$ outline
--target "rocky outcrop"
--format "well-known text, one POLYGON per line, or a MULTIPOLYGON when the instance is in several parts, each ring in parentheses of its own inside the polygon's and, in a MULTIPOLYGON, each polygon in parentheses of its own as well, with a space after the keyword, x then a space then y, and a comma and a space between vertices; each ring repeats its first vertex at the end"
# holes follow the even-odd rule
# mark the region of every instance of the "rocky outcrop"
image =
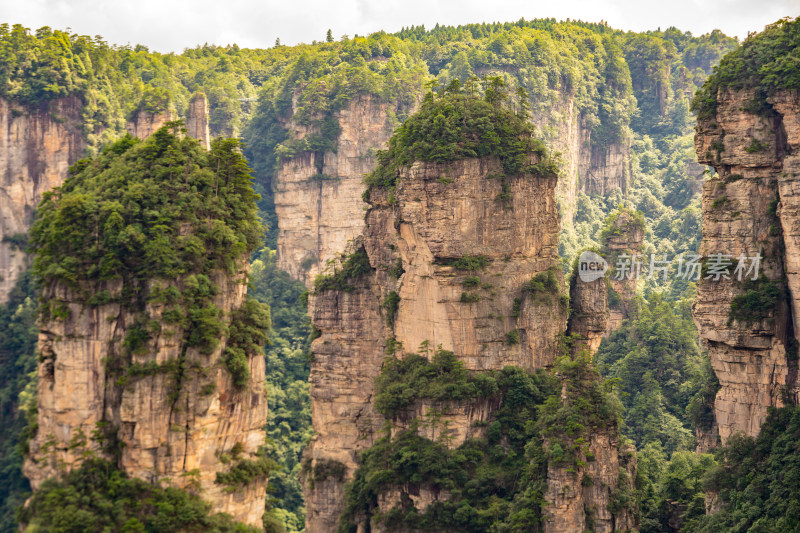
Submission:
MULTIPOLYGON (((30 263, 24 251, 26 236, 33 219, 33 213, 44 192, 61 185, 67 176, 69 166, 82 156, 86 146, 81 115, 82 102, 78 97, 66 97, 35 107, 25 106, 0 98, 0 304, 6 301, 9 292, 30 263)), ((207 100, 200 93, 191 100, 187 115, 187 127, 189 135, 200 140, 207 150, 209 145, 207 100)), ((171 110, 152 114, 141 109, 127 124, 128 132, 141 139, 145 139, 173 118, 171 110)))
POLYGON ((638 281, 647 266, 643 264, 642 248, 644 239, 645 224, 641 216, 626 209, 622 209, 615 213, 610 225, 603 232, 602 238, 604 254, 610 269, 607 274, 609 318, 607 324, 606 335, 615 330, 620 326, 623 320, 629 317, 636 292, 638 281))
MULTIPOLYGON (((310 286, 316 275, 324 269, 327 263, 346 247, 348 242, 363 232, 366 205, 362 199, 364 175, 372 171, 376 165, 375 151, 384 148, 395 127, 392 117, 395 108, 371 95, 362 95, 352 99, 348 106, 336 113, 340 129, 335 151, 321 152, 305 151, 280 163, 273 184, 279 231, 278 238, 278 266, 296 279, 303 281, 310 286)), ((292 136, 298 140, 314 133, 306 126, 290 121, 289 127, 292 136)))
POLYGON ((62 183, 70 166, 79 156, 85 146, 80 115, 81 104, 79 99, 71 97, 54 101, 37 108, 25 107, 0 98, 0 304, 4 303, 20 275, 28 266, 27 255, 24 251, 25 237, 33 220, 33 213, 44 192, 62 183))
MULTIPOLYGON (((447 164, 417 163, 402 172, 393 195, 384 189, 372 190, 364 237, 353 244, 353 250, 367 255, 368 272, 348 282, 344 290, 321 290, 311 295, 309 310, 320 335, 312 345, 311 388, 312 418, 316 434, 305 454, 313 463, 335 461, 344 466, 345 473, 340 481, 332 478, 306 486, 307 532, 334 531, 343 504, 342 485, 353 476, 359 452, 371 446, 384 420, 373 408, 374 384, 387 350, 399 353, 427 345, 453 351, 469 370, 497 370, 511 364, 531 370, 552 364, 557 354, 557 338, 566 328, 566 300, 557 288, 563 286, 557 252, 558 214, 554 192, 557 179, 527 175, 508 179, 509 203, 497 200, 504 184, 488 177, 503 171, 496 159, 469 159, 447 164), (535 275, 552 276, 555 288, 540 292, 525 290, 526 285, 535 275)), ((449 427, 459 427, 459 440, 468 434, 471 422, 485 418, 487 408, 463 406, 450 412, 449 427)))
POLYGON ((621 445, 615 431, 599 430, 590 435, 586 455, 592 458, 575 467, 548 465, 548 477, 545 495, 546 505, 543 526, 543 533, 570 533, 588 531, 599 533, 608 533, 633 530, 636 526, 635 516, 629 509, 615 507, 613 501, 615 491, 628 491, 633 494, 636 468, 635 450, 632 445, 621 445))
MULTIPOLYGON (((712 366, 721 386, 715 400, 714 408, 719 435, 724 443, 734 433, 757 435, 770 407, 798 401, 797 364, 798 299, 800 294, 800 110, 798 92, 782 91, 769 98, 769 113, 750 112, 756 94, 750 90, 722 90, 718 95, 716 113, 698 123, 695 145, 699 161, 715 167, 718 175, 706 181, 703 188, 703 239, 701 254, 707 263, 720 253, 732 262, 729 278, 704 275, 698 282, 698 291, 693 313, 701 338, 707 346, 712 366), (744 281, 753 276, 744 271, 741 282, 734 273, 740 257, 750 258, 763 256, 759 270, 760 281, 744 281), (746 295, 765 297, 761 306, 755 307, 739 296, 746 295)), ((745 261, 746 268, 752 266, 752 261, 745 261)))
MULTIPOLYGON (((637 526, 634 510, 614 503, 615 494, 622 492, 633 493, 636 474, 635 448, 630 444, 621 445, 617 425, 613 423, 606 427, 594 427, 588 439, 588 443, 581 451, 580 461, 569 465, 548 463, 543 528, 543 533, 569 533, 577 531, 590 531, 607 533, 632 530, 637 526)), ((595 353, 609 327, 608 293, 610 284, 606 276, 586 282, 576 273, 570 288, 570 305, 571 309, 567 332, 571 339, 573 353, 588 352, 591 356, 595 353)), ((562 402, 569 401, 567 387, 562 385, 562 402)))
POLYGON ((630 179, 630 140, 625 142, 615 143, 605 146, 594 144, 584 146, 580 153, 579 167, 580 187, 583 192, 590 195, 607 196, 615 190, 626 192, 630 179))
POLYGON ((570 304, 571 308, 567 332, 574 337, 574 345, 576 349, 588 349, 592 355, 596 352, 609 328, 608 287, 608 282, 604 277, 589 281, 583 281, 576 275, 570 289, 570 304))
MULTIPOLYGON (((348 241, 362 234, 364 226, 363 176, 375 169, 375 152, 384 148, 396 125, 392 115, 398 110, 370 95, 361 95, 336 114, 341 130, 335 152, 302 152, 280 163, 273 185, 279 230, 278 241, 278 265, 294 278, 303 281, 309 286, 317 274, 324 270, 326 263, 344 249, 348 241)), ((605 146, 593 145, 589 128, 571 96, 566 96, 547 113, 534 118, 533 122, 543 131, 556 131, 547 138, 553 150, 561 153, 564 179, 558 181, 556 196, 560 205, 562 221, 570 224, 573 218, 578 191, 605 196, 616 190, 626 191, 630 173, 629 140, 605 146)), ((307 126, 290 122, 289 129, 293 138, 300 139, 312 133, 307 126)))
POLYGON ((156 131, 170 121, 175 119, 174 113, 169 109, 157 112, 150 112, 144 109, 139 109, 127 123, 126 128, 131 135, 140 139, 146 139, 156 131))
MULTIPOLYGON (((149 302, 141 315, 115 302, 91 306, 73 291, 57 285, 45 289, 44 298, 59 305, 59 312, 42 323, 38 348, 42 358, 38 371, 38 431, 30 443, 30 452, 23 469, 35 490, 46 478, 61 475, 79 464, 88 452, 113 460, 124 472, 142 479, 200 492, 216 511, 229 513, 237 520, 260 526, 265 503, 266 480, 263 476, 233 491, 215 481, 218 472, 225 472, 241 460, 252 459, 266 438, 263 429, 267 414, 267 403, 264 391, 264 356, 249 357, 250 382, 238 389, 222 362, 225 338, 209 353, 188 345, 181 326, 162 323, 161 330, 132 354, 128 367, 119 367, 120 358, 143 321, 160 321, 165 304, 149 302)), ((211 280, 219 289, 212 302, 229 321, 232 312, 242 306, 245 298, 247 272, 245 267, 234 277, 217 272, 211 280)), ((112 300, 121 293, 121 283, 110 283, 93 289, 107 289, 112 300)), ((152 281, 149 286, 172 286, 182 289, 184 280, 170 282, 152 281)))
POLYGON ((206 150, 210 150, 210 142, 208 105, 207 96, 203 93, 196 93, 190 100, 186 115, 186 126, 188 135, 200 141, 202 147, 206 150))

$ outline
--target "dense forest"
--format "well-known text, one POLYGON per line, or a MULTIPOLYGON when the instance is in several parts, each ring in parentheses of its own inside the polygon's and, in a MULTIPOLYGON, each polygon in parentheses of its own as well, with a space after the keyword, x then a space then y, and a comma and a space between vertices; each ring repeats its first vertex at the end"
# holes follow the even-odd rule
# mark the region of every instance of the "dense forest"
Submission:
MULTIPOLYGON (((252 254, 249 296, 271 308, 272 329, 266 350, 269 409, 267 453, 278 467, 271 473, 265 524, 272 530, 303 531, 305 513, 300 481, 302 448, 312 435, 308 377, 308 347, 314 333, 305 311, 305 288, 276 267, 276 226, 272 182, 277 165, 304 151, 333 151, 340 130, 335 114, 357 95, 370 94, 393 104, 404 150, 414 143, 414 127, 438 120, 424 114, 425 98, 459 98, 472 87, 491 103, 492 77, 510 89, 514 123, 522 115, 545 144, 556 142, 563 101, 569 95, 590 132, 592 146, 630 145, 630 174, 626 189, 602 195, 577 192, 574 221, 563 224, 558 248, 567 272, 579 250, 601 246, 603 233, 618 207, 642 213, 646 227, 643 252, 671 256, 699 250, 701 218, 699 191, 704 169, 696 164, 692 139, 695 115, 714 109, 716 88, 741 82, 766 94, 774 87, 796 87, 797 22, 778 25, 741 45, 718 31, 698 37, 674 28, 643 33, 623 32, 601 24, 524 19, 514 23, 406 28, 394 35, 383 32, 297 46, 255 50, 205 45, 176 54, 158 54, 140 46, 112 46, 100 39, 47 28, 30 31, 20 26, 0 25, 0 96, 24 106, 41 108, 59 97, 79 98, 88 159, 73 169, 95 197, 78 213, 56 213, 44 204, 33 239, 39 279, 100 279, 116 267, 115 259, 77 241, 86 238, 85 214, 101 209, 108 217, 110 246, 130 245, 141 263, 129 265, 132 279, 162 268, 164 276, 181 272, 187 261, 227 261, 227 257, 189 257, 161 234, 131 235, 114 226, 114 192, 100 187, 95 179, 113 163, 121 177, 138 162, 120 163, 122 156, 148 158, 147 146, 122 137, 126 122, 140 111, 172 110, 181 117, 192 95, 202 91, 209 97, 211 134, 243 138, 243 152, 254 172, 266 245, 252 254), (776 48, 794 50, 794 54, 758 68, 776 48), (313 134, 296 139, 291 123, 306 125, 313 134), (63 227, 47 217, 72 216, 63 227), (420 103, 424 113, 405 121, 420 103)), ((645 279, 630 317, 601 344, 593 365, 581 358, 561 360, 559 370, 573 378, 576 405, 588 397, 598 420, 614 420, 638 451, 635 499, 643 532, 671 532, 677 522, 690 531, 790 531, 797 528, 796 472, 798 412, 790 407, 774 411, 758 439, 736 439, 713 454, 695 454, 695 428, 709 424, 709 405, 718 388, 689 313, 695 289, 690 281, 645 279), (705 517, 704 491, 715 491, 729 506, 713 517, 705 517), (785 491, 770 491, 779 482, 785 491)), ((559 395, 549 375, 512 372, 474 378, 441 351, 429 361, 411 358, 387 366, 380 382, 380 404, 388 414, 393 407, 390 373, 410 381, 431 370, 469 388, 492 387, 510 400, 495 415, 497 428, 486 441, 449 451, 436 442, 421 442, 412 432, 380 441, 363 459, 364 466, 349 489, 345 520, 372 498, 379 485, 370 470, 389 462, 395 479, 411 478, 416 472, 396 458, 413 453, 431 463, 425 473, 455 491, 452 480, 470 476, 478 483, 459 491, 453 505, 428 516, 402 517, 408 525, 436 529, 443 521, 477 531, 522 530, 532 525, 524 507, 541 503, 540 477, 546 451, 534 433, 576 414, 560 411, 547 399, 559 395), (502 470, 522 471, 527 484, 495 502, 489 492, 508 488, 502 470), (512 441, 515 455, 504 456, 492 446, 501 438, 512 441)), ((199 529, 215 531, 239 531, 223 517, 209 515, 203 503, 182 493, 142 486, 101 462, 88 464, 61 483, 51 483, 17 516, 30 488, 20 472, 25 442, 35 415, 37 285, 31 272, 22 278, 0 313, 0 513, 0 531, 16 531, 16 519, 31 521, 34 514, 55 532, 87 529, 57 510, 73 506, 88 516, 109 515, 101 525, 136 531, 199 529), (119 506, 145 493, 148 503, 123 509, 119 506), (88 497, 97 493, 104 497, 82 510, 88 497)), ((478 142, 468 150, 502 150, 511 172, 519 161, 518 152, 531 146, 491 146, 478 142)), ((261 237, 249 224, 232 231, 247 241, 229 244, 251 249, 261 237)), ((441 158, 455 157, 454 146, 441 137, 441 146, 426 146, 441 158)), ((231 158, 238 148, 219 140, 211 157, 231 158)), ((380 156, 383 165, 404 164, 396 145, 380 156)), ((172 224, 178 221, 163 205, 146 205, 172 224)), ((185 214, 198 206, 187 202, 179 212, 185 214)), ((388 187, 387 175, 370 178, 388 187)))

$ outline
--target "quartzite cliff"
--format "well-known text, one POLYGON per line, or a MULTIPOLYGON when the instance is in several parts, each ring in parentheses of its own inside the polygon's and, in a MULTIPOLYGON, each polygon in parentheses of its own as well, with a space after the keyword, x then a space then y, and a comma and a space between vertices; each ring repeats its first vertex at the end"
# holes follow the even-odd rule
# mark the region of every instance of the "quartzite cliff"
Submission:
POLYGON ((63 278, 52 268, 39 271, 42 283, 39 347, 37 423, 23 469, 35 490, 48 478, 61 476, 80 465, 88 455, 101 456, 132 477, 198 492, 216 511, 229 513, 238 521, 260 526, 265 504, 267 479, 261 449, 267 417, 264 356, 254 343, 263 342, 269 323, 268 313, 247 298, 248 254, 256 246, 261 229, 243 156, 236 145, 225 141, 208 153, 176 129, 163 128, 143 143, 122 141, 75 173, 67 185, 43 201, 33 240, 38 262, 70 267, 70 276, 63 278), (239 230, 234 252, 219 246, 208 235, 209 225, 221 231, 239 230), (160 212, 159 237, 153 237, 150 219, 136 217, 142 212, 160 212), (90 209, 74 220, 63 214, 91 197, 90 209), (219 207, 237 210, 223 221, 211 218, 219 207), (62 229, 72 233, 70 243, 51 236, 62 229), (159 199, 152 191, 171 188, 172 193, 159 199), (109 205, 105 190, 110 186, 116 195, 109 205), (108 266, 102 275, 92 269, 106 261, 108 266), (149 256, 147 269, 141 270, 139 261, 149 256), (182 175, 182 180, 173 180, 173 168, 182 175), (164 154, 171 154, 168 166, 162 165, 164 154), (87 234, 86 219, 95 221, 87 234), (92 245, 82 241, 90 232, 92 245), (102 236, 92 228, 104 227, 102 236))
MULTIPOLYGON (((70 165, 83 156, 86 145, 81 109, 83 105, 79 97, 68 97, 31 107, 0 98, 0 303, 4 302, 19 277, 30 265, 24 249, 26 235, 33 220, 33 214, 44 192, 61 185, 67 176, 70 165)), ((187 127, 189 135, 200 140, 207 149, 209 144, 207 104, 205 96, 199 93, 193 98, 187 111, 187 127)), ((174 117, 170 111, 152 113, 140 109, 127 124, 126 131, 143 140, 174 117)))
POLYGON ((62 183, 70 166, 81 154, 85 145, 82 135, 81 104, 79 98, 63 98, 37 108, 29 108, 4 99, 0 99, 0 303, 4 303, 19 277, 28 267, 27 255, 24 251, 26 236, 32 222, 35 209, 41 199, 43 193, 62 183))
MULTIPOLYGON (((396 107, 368 94, 355 97, 346 107, 335 114, 341 130, 334 151, 319 152, 305 151, 280 161, 273 183, 276 213, 278 220, 278 259, 280 268, 310 286, 316 275, 324 270, 328 261, 344 250, 348 242, 364 232, 364 216, 367 206, 362 197, 364 190, 363 177, 376 167, 376 150, 383 150, 397 125, 396 107)), ((591 131, 577 107, 574 96, 563 95, 550 112, 533 121, 538 127, 556 131, 549 141, 555 151, 561 152, 565 177, 557 185, 556 197, 560 203, 563 223, 571 223, 578 191, 606 196, 615 190, 626 191, 630 172, 628 139, 604 147, 592 142, 591 131)), ((308 127, 290 120, 287 124, 291 138, 301 139, 313 132, 308 127)))
MULTIPOLYGON (((564 292, 557 248, 559 222, 555 176, 522 175, 506 180, 492 179, 504 172, 497 158, 485 157, 444 163, 418 162, 399 171, 396 189, 375 188, 370 191, 364 234, 349 244, 350 259, 327 270, 329 275, 353 267, 352 261, 361 261, 357 275, 344 286, 317 290, 309 298, 311 319, 321 335, 312 344, 311 393, 315 436, 305 454, 312 470, 316 465, 339 464, 343 470, 342 476, 325 476, 305 485, 308 532, 335 531, 344 503, 344 486, 358 466, 359 453, 373 445, 384 422, 374 406, 375 383, 387 352, 413 352, 423 345, 451 350, 470 371, 499 370, 511 364, 529 370, 549 367, 557 357, 559 335, 566 331, 568 301, 564 292), (541 293, 524 289, 536 275, 551 279, 552 286, 541 293), (459 260, 479 260, 479 266, 459 264, 459 260)), ((616 439, 602 433, 591 444, 603 461, 589 468, 603 483, 590 490, 582 490, 576 473, 553 467, 548 478, 548 497, 553 505, 546 521, 547 532, 584 530, 587 508, 598 507, 597 532, 630 527, 629 516, 612 516, 606 505, 619 477, 619 449, 616 439)), ((454 437, 447 445, 453 447, 484 431, 480 429, 496 406, 483 402, 453 406, 445 417, 454 437)), ((380 497, 380 511, 386 511, 411 497, 420 512, 437 497, 423 489, 421 493, 389 492, 380 497)), ((392 420, 395 429, 403 429, 402 421, 392 420)), ((421 414, 425 405, 416 406, 421 414)))
POLYGON ((783 405, 787 400, 797 403, 797 342, 800 281, 800 104, 797 91, 780 91, 768 98, 768 110, 763 112, 749 111, 756 96, 753 90, 722 89, 717 96, 717 106, 713 115, 699 121, 695 142, 699 162, 715 167, 718 176, 706 181, 703 190, 703 240, 701 254, 707 264, 720 254, 732 262, 730 279, 709 280, 705 270, 699 282, 694 314, 701 338, 707 345, 712 365, 721 385, 714 406, 719 435, 724 443, 734 433, 757 435, 770 407, 783 405), (741 282, 733 273, 741 256, 748 258, 762 256, 757 281, 744 271, 741 282))

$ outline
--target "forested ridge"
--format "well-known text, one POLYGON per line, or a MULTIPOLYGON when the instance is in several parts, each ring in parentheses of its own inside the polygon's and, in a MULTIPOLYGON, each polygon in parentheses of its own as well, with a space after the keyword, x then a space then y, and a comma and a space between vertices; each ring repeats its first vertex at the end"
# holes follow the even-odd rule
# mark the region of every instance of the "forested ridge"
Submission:
MULTIPOLYGON (((303 151, 334 151, 340 130, 335 114, 358 95, 369 94, 393 104, 398 127, 425 98, 445 96, 455 80, 465 87, 496 77, 516 96, 545 144, 555 142, 566 96, 572 99, 597 148, 630 143, 631 173, 627 187, 604 196, 577 192, 574 224, 564 224, 558 247, 567 271, 579 250, 600 246, 609 218, 619 206, 642 213, 646 226, 644 252, 674 255, 699 249, 701 217, 699 195, 702 169, 694 163, 692 98, 724 55, 735 49, 695 101, 694 111, 702 113, 714 105, 708 94, 764 55, 765 42, 739 44, 719 31, 698 37, 674 28, 643 33, 625 32, 600 24, 543 19, 506 23, 406 28, 395 34, 380 33, 261 50, 205 45, 176 54, 159 54, 141 46, 113 46, 100 39, 42 27, 34 33, 20 26, 0 25, 0 95, 21 111, 44 108, 56 98, 78 98, 88 155, 110 158, 115 144, 136 112, 172 109, 181 117, 192 95, 201 91, 209 97, 211 134, 242 137, 244 154, 254 171, 261 218, 266 222, 266 246, 253 253, 249 295, 271 308, 272 332, 266 351, 269 401, 268 454, 281 468, 271 473, 266 522, 269 530, 301 531, 304 526, 300 452, 312 434, 308 393, 308 344, 314 333, 305 312, 304 288, 275 267, 276 221, 271 188, 276 166, 303 151), (305 125, 313 134, 295 139, 289 122, 305 125)), ((667 532, 676 520, 697 531, 789 531, 796 526, 772 516, 758 526, 758 502, 768 502, 790 517, 796 504, 793 493, 782 503, 765 487, 794 474, 791 435, 797 432, 796 412, 788 407, 773 414, 759 439, 738 439, 714 455, 696 455, 694 428, 708 423, 709 405, 717 386, 689 313, 695 286, 673 279, 646 281, 630 318, 602 344, 595 361, 607 387, 595 374, 579 392, 608 399, 610 416, 622 419, 621 432, 637 446, 639 470, 634 497, 644 532, 667 532), (732 506, 715 518, 705 518, 704 490, 717 491, 732 506)), ((529 526, 523 507, 541 503, 539 478, 546 451, 520 417, 527 415, 539 425, 571 414, 547 408, 511 411, 512 406, 496 415, 504 427, 472 449, 456 449, 446 473, 434 462, 431 475, 444 485, 467 474, 501 489, 507 485, 501 469, 524 469, 527 486, 485 513, 475 511, 491 496, 472 487, 458 494, 458 499, 438 517, 406 516, 407 524, 435 528, 446 518, 477 531, 529 526), (519 455, 504 458, 491 446, 499 438, 511 438, 519 455)), ((33 412, 37 291, 30 274, 21 279, 7 304, 0 308, 0 425, 0 531, 15 531, 15 508, 24 501, 28 485, 20 471, 28 413, 33 412)), ((94 494, 147 493, 149 504, 118 520, 136 520, 146 530, 159 530, 165 501, 190 517, 169 527, 201 527, 225 532, 233 527, 220 517, 208 517, 202 502, 140 486, 98 464, 88 464, 85 478, 47 486, 48 494, 33 504, 64 506, 65 516, 49 510, 53 531, 72 531, 68 505, 94 494)), ((375 492, 369 468, 413 447, 426 460, 441 454, 435 443, 416 443, 412 434, 384 440, 364 461, 366 466, 348 493, 348 512, 355 513, 375 492)), ((548 376, 511 373, 490 377, 504 396, 518 390, 537 405, 555 394, 548 376)), ((786 69, 779 62, 761 77, 753 73, 746 82, 764 91, 796 83, 774 81, 786 69)), ((796 22, 767 32, 782 47, 796 48, 796 22)), ((458 375, 460 368, 443 353, 433 362, 458 375)), ((586 362, 564 360, 560 364, 580 375, 586 362)), ((402 480, 414 473, 398 467, 390 473, 402 480)), ((88 512, 99 514, 113 507, 102 502, 88 512)), ((397 367, 386 372, 418 372, 397 367)))

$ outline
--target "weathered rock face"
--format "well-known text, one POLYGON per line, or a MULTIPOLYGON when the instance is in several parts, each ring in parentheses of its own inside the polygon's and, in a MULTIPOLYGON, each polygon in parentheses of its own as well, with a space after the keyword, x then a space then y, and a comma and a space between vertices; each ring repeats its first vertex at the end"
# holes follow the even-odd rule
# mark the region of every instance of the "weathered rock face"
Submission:
POLYGON ((573 222, 578 190, 588 194, 605 196, 616 190, 626 191, 630 180, 630 140, 626 139, 621 142, 603 146, 592 143, 591 129, 577 107, 574 95, 565 95, 546 112, 533 116, 533 122, 542 132, 547 132, 546 139, 553 151, 561 153, 563 176, 557 186, 556 197, 560 203, 562 224, 570 224, 573 222))
MULTIPOLYGON (((33 213, 45 192, 62 184, 68 173, 69 166, 81 157, 86 146, 81 115, 82 102, 76 97, 66 97, 37 108, 29 108, 0 98, 0 303, 5 302, 9 292, 29 263, 27 254, 23 252, 24 240, 33 219, 33 213)), ((141 139, 145 139, 173 117, 170 111, 154 114, 141 111, 127 125, 127 131, 141 139)), ((203 105, 206 100, 202 97, 192 101, 187 118, 190 134, 208 146, 207 104, 203 105)))
MULTIPOLYGON (((373 170, 376 164, 375 151, 384 148, 395 127, 394 108, 370 95, 363 95, 355 99, 337 115, 341 129, 336 152, 315 153, 305 152, 281 164, 273 184, 279 229, 278 244, 278 266, 309 286, 317 274, 323 270, 327 262, 343 250, 349 241, 363 233, 365 204, 361 198, 364 190, 363 176, 373 170)), ((547 138, 553 150, 562 153, 564 178, 558 181, 556 196, 560 202, 562 221, 572 223, 578 190, 591 194, 608 195, 615 189, 626 191, 630 172, 629 142, 616 143, 606 147, 592 146, 590 131, 571 97, 566 97, 555 105, 549 115, 533 120, 542 130, 555 131, 547 138)), ((290 122, 293 137, 300 139, 309 134, 308 127, 290 122)))
MULTIPOLYGON (((362 234, 364 226, 364 213, 367 206, 362 200, 364 175, 372 171, 376 165, 375 151, 384 148, 394 129, 395 125, 390 115, 397 109, 371 95, 363 95, 353 99, 348 106, 336 114, 341 129, 335 152, 302 152, 292 159, 282 162, 273 183, 279 230, 278 239, 278 266, 293 277, 309 285, 330 259, 346 248, 349 241, 362 234)), ((294 137, 300 139, 311 133, 305 126, 291 122, 289 126, 294 137)))
POLYGON ((621 446, 617 437, 611 436, 617 432, 600 430, 589 437, 588 450, 594 456, 594 460, 586 461, 586 465, 570 468, 548 465, 548 480, 545 498, 549 505, 545 506, 544 533, 572 533, 590 530, 599 533, 611 533, 617 531, 627 531, 636 528, 636 522, 633 514, 624 509, 613 512, 609 509, 614 491, 621 488, 633 491, 636 467, 635 449, 631 445, 621 446))
POLYGON ((136 112, 133 118, 127 122, 126 129, 132 135, 140 139, 145 139, 151 135, 168 122, 175 119, 174 115, 171 110, 166 110, 161 112, 151 113, 143 109, 136 112))
POLYGON ((601 342, 609 327, 608 286, 605 278, 600 278, 592 281, 584 282, 576 276, 570 289, 570 303, 571 311, 568 326, 568 333, 576 336, 576 348, 583 349, 588 349, 591 354, 595 353, 599 347, 601 342))
POLYGON ((23 243, 14 244, 13 237, 27 234, 33 219, 33 213, 44 192, 62 183, 70 166, 80 155, 84 147, 80 114, 80 101, 76 98, 64 98, 38 109, 28 109, 0 98, 0 303, 4 303, 20 275, 28 266, 27 256, 22 249, 23 243))
POLYGON ((641 254, 644 238, 644 225, 636 220, 635 215, 624 209, 613 222, 603 241, 604 251, 611 270, 607 274, 609 294, 608 300, 609 316, 607 324, 606 335, 618 328, 624 319, 628 318, 635 297, 638 279, 641 274, 641 264, 644 259, 641 254), (640 267, 636 267, 637 261, 640 267))
MULTIPOLYGON (((125 339, 142 315, 130 313, 116 303, 90 307, 71 290, 57 285, 46 290, 44 297, 62 302, 68 311, 66 318, 52 318, 41 324, 38 348, 42 358, 38 372, 38 432, 30 443, 30 453, 23 469, 35 490, 48 477, 62 474, 79 464, 86 450, 114 460, 124 472, 145 480, 197 491, 218 511, 230 513, 235 519, 260 526, 266 495, 266 479, 262 477, 234 492, 225 491, 226 486, 215 483, 217 473, 231 468, 223 464, 220 456, 241 448, 240 459, 253 457, 266 438, 263 428, 268 413, 264 385, 264 356, 249 357, 251 378, 246 387, 237 389, 221 361, 226 338, 209 354, 204 354, 197 348, 187 347, 182 329, 164 324, 161 333, 147 341, 146 348, 132 355, 134 366, 157 368, 151 372, 129 373, 114 371, 114 361, 121 356, 125 339), (183 360, 182 369, 154 366, 183 360), (104 437, 102 442, 91 437, 99 432, 104 437)), ((227 317, 244 303, 247 271, 243 268, 236 277, 216 273, 211 281, 220 289, 213 302, 227 317)), ((146 319, 159 321, 164 306, 151 302, 144 311, 146 319)), ((106 285, 112 296, 121 290, 120 283, 106 285)), ((182 289, 182 280, 175 285, 182 289)))
POLYGON ((722 386, 715 399, 716 423, 723 443, 735 432, 757 435, 770 407, 782 405, 786 398, 798 399, 796 350, 800 289, 800 101, 797 92, 780 92, 768 100, 774 110, 768 117, 746 111, 754 97, 753 91, 728 91, 719 93, 715 116, 698 124, 695 144, 699 162, 716 167, 718 178, 707 180, 703 189, 703 242, 700 253, 705 259, 720 254, 731 256, 731 279, 700 279, 693 313, 701 338, 707 344, 712 366, 722 386), (730 320, 731 304, 736 296, 744 294, 749 288, 732 274, 741 254, 747 257, 763 256, 758 274, 781 292, 788 287, 788 298, 780 297, 764 318, 754 314, 754 320, 730 320))
MULTIPOLYGON (((635 450, 632 445, 620 445, 618 429, 613 423, 610 427, 594 429, 588 440, 588 445, 580 464, 572 466, 548 465, 545 499, 548 503, 544 510, 543 533, 568 533, 588 530, 607 533, 634 529, 637 525, 634 513, 628 508, 611 509, 613 493, 618 490, 634 490, 636 467, 635 450)), ((608 280, 604 277, 584 283, 576 274, 570 289, 570 302, 571 310, 567 332, 573 339, 572 352, 587 350, 593 356, 609 329, 608 280)), ((562 388, 562 402, 565 394, 562 388)))
POLYGON ((578 175, 582 176, 581 183, 581 190, 587 194, 606 196, 615 190, 627 191, 630 178, 630 146, 629 141, 624 143, 615 143, 606 147, 593 145, 582 150, 578 175))
POLYGON ((209 120, 208 111, 208 102, 205 94, 197 93, 191 98, 186 115, 186 126, 188 135, 193 138, 199 140, 204 149, 209 150, 210 146, 209 120))
MULTIPOLYGON (((511 364, 532 370, 552 364, 557 354, 557 336, 566 330, 566 308, 558 292, 527 293, 522 286, 537 274, 550 271, 563 287, 557 253, 558 214, 555 199, 556 179, 526 175, 508 180, 511 200, 507 204, 497 199, 503 188, 500 180, 487 177, 501 173, 500 163, 493 159, 470 159, 447 164, 416 164, 402 173, 393 196, 384 190, 372 191, 364 238, 353 245, 365 249, 371 268, 369 273, 350 281, 352 291, 324 290, 310 297, 311 318, 321 334, 312 344, 311 389, 313 423, 316 434, 305 454, 314 463, 334 460, 345 466, 342 480, 330 479, 306 487, 307 529, 310 533, 334 530, 343 506, 342 485, 354 475, 358 453, 372 444, 383 421, 372 405, 375 379, 379 375, 386 349, 414 351, 424 342, 454 352, 469 370, 495 370, 511 364), (485 267, 471 271, 458 269, 451 263, 466 256, 485 257, 485 267), (393 320, 387 321, 387 295, 398 295, 393 320)), ((470 433, 472 422, 486 419, 490 406, 465 406, 451 410, 449 425, 461 440, 470 433)), ((387 494, 386 501, 394 501, 396 495, 387 494)))

